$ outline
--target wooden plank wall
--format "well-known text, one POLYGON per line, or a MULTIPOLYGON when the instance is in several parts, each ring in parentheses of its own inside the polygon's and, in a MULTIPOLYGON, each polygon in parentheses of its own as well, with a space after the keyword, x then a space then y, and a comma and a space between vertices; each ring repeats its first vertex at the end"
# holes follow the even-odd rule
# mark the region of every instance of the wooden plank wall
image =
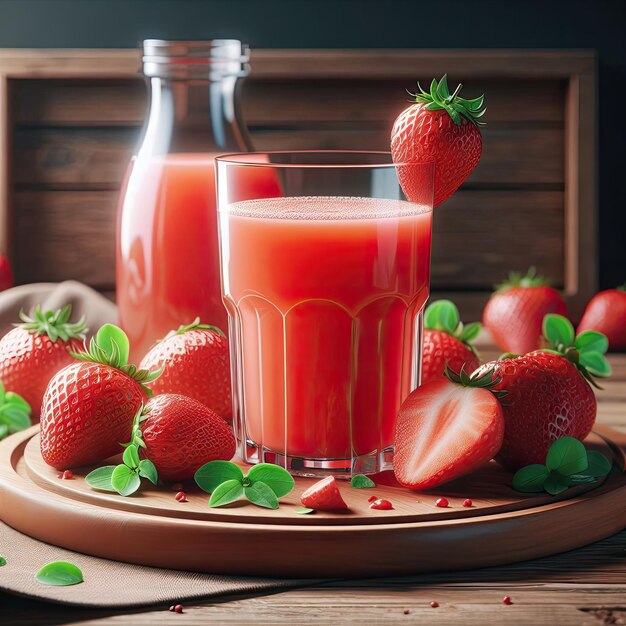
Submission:
MULTIPOLYGON (((138 79, 36 79, 14 81, 9 106, 12 118, 10 173, 12 255, 18 282, 56 281, 71 277, 108 292, 114 288, 114 229, 119 186, 138 137, 146 106, 145 84, 138 79)), ((476 315, 492 285, 512 269, 524 269, 531 264, 551 276, 557 288, 566 284, 566 119, 568 88, 567 80, 546 80, 543 76, 507 77, 505 68, 499 76, 474 78, 459 71, 451 80, 464 82, 466 98, 485 92, 488 110, 482 161, 461 190, 435 212, 432 266, 432 290, 452 295, 466 305, 466 314, 476 315)), ((275 74, 250 77, 243 91, 244 112, 256 149, 387 149, 392 121, 406 104, 405 88, 415 88, 405 77, 343 78, 276 78, 275 74)), ((428 84, 430 74, 414 77, 428 84)))

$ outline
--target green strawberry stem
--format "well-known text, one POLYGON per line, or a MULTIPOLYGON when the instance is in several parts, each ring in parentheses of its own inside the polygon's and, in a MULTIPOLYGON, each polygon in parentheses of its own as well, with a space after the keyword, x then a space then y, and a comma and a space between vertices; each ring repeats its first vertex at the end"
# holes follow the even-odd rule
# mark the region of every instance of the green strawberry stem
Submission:
POLYGON ((492 368, 488 369, 482 373, 478 370, 469 375, 465 370, 465 365, 463 365, 458 373, 447 365, 443 374, 453 383, 466 387, 479 388, 483 388, 493 393, 496 398, 500 400, 504 398, 509 393, 504 390, 496 390, 493 388, 503 381, 501 377, 494 378, 495 370, 492 368))
POLYGON ((5 392, 4 386, 0 380, 0 439, 25 429, 31 426, 31 407, 21 396, 11 391, 5 392))
POLYGON ((430 303, 425 311, 424 318, 424 326, 426 329, 444 332, 462 342, 474 355, 478 355, 471 341, 477 337, 481 330, 481 325, 478 321, 465 325, 461 322, 458 309, 452 301, 448 300, 440 300, 430 303))
POLYGON ((225 337, 225 333, 218 327, 211 325, 201 323, 200 317, 196 317, 193 322, 187 325, 182 325, 176 330, 170 331, 166 338, 168 338, 174 335, 179 335, 194 330, 202 329, 207 330, 211 330, 219 334, 223 337, 225 337))
POLYGON ((525 275, 519 272, 510 272, 508 278, 495 286, 495 291, 502 292, 515 287, 530 287, 549 286, 550 282, 545 276, 537 275, 535 267, 530 267, 525 275))
POLYGON ((458 85, 451 95, 449 91, 447 81, 447 73, 439 81, 433 79, 428 92, 424 90, 418 82, 419 93, 408 92, 414 102, 425 104, 428 111, 442 110, 446 111, 456 125, 460 125, 463 117, 478 127, 485 124, 479 119, 487 112, 484 106, 484 95, 468 100, 458 96, 463 84, 458 85))
POLYGON ((572 323, 566 318, 557 314, 549 314, 544 317, 542 327, 543 338, 547 347, 541 351, 563 356, 576 366, 583 377, 594 387, 601 389, 594 377, 609 377, 612 373, 612 367, 604 355, 608 349, 608 340, 604 334, 594 331, 585 331, 576 336, 572 323))
POLYGON ((150 397, 153 392, 145 385, 157 378, 161 373, 161 369, 155 370, 138 369, 135 365, 128 364, 129 352, 129 341, 127 335, 118 327, 112 324, 105 324, 98 331, 96 336, 91 338, 89 345, 85 344, 83 352, 70 352, 71 356, 82 361, 107 365, 123 372, 140 384, 145 393, 150 397))
POLYGON ((35 335, 41 335, 46 334, 53 342, 60 338, 64 343, 72 339, 85 340, 87 329, 84 316, 77 322, 71 323, 69 320, 71 315, 72 307, 70 303, 55 311, 51 310, 42 311, 39 305, 35 307, 30 316, 23 311, 20 312, 19 316, 22 322, 14 325, 22 328, 35 335))

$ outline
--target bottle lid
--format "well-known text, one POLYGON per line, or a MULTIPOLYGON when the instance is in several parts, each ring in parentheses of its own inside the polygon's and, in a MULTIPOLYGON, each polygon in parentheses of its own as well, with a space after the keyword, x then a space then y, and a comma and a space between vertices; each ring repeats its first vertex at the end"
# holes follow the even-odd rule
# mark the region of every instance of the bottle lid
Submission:
POLYGON ((143 72, 145 76, 175 79, 219 80, 227 76, 243 77, 249 74, 249 47, 238 40, 230 39, 223 39, 204 41, 174 41, 149 39, 143 41, 143 72))

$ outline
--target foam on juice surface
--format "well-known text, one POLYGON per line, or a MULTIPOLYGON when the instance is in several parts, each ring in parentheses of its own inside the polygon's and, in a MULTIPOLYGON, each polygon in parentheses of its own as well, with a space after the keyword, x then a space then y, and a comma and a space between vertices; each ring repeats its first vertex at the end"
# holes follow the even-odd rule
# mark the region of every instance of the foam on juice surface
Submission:
POLYGON ((359 197, 327 196, 305 196, 301 197, 289 197, 249 200, 230 204, 227 209, 228 214, 238 217, 273 220, 318 220, 322 221, 333 220, 354 220, 410 217, 431 212, 431 208, 426 206, 401 200, 382 199, 359 197))

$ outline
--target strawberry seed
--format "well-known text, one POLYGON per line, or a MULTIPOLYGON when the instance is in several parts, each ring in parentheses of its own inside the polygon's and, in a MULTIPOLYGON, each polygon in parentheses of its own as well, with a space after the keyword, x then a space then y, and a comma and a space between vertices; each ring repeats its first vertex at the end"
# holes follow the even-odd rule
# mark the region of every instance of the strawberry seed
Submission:
POLYGON ((441 497, 436 500, 436 506, 441 508, 445 508, 449 506, 449 502, 446 497, 441 497))
POLYGON ((470 498, 464 500, 463 505, 465 507, 471 507, 473 506, 473 502, 470 498))
POLYGON ((183 605, 179 604, 174 607, 174 612, 179 613, 183 613, 183 605))
POLYGON ((370 503, 378 499, 378 496, 374 495, 373 495, 368 498, 368 502, 370 503))
POLYGON ((188 502, 185 492, 180 491, 176 494, 175 499, 179 502, 188 502))
POLYGON ((70 470, 65 470, 62 475, 62 478, 65 479, 73 479, 74 477, 74 475, 72 471, 70 470))
POLYGON ((385 499, 377 499, 370 503, 370 508, 378 510, 390 510, 394 508, 391 502, 385 499))
POLYGON ((505 605, 509 605, 513 604, 513 602, 510 596, 505 596, 502 601, 503 604, 505 605))
POLYGON ((437 608, 439 607, 439 603, 435 601, 432 601, 430 604, 431 608, 437 608))

